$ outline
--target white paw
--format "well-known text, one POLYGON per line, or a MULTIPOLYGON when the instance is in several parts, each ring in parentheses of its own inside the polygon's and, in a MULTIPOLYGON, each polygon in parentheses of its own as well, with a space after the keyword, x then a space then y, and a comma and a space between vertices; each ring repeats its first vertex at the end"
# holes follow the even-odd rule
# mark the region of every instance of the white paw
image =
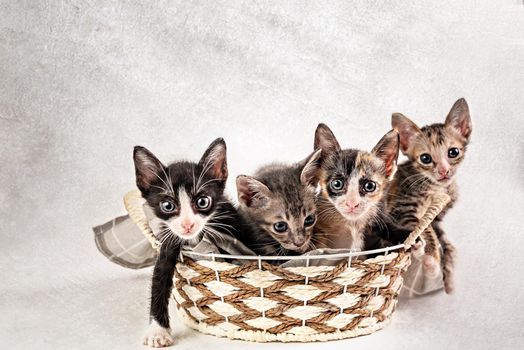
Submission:
POLYGON ((170 334, 170 329, 164 328, 160 326, 156 321, 152 321, 143 339, 143 345, 157 348, 170 346, 174 344, 174 340, 170 334))
POLYGON ((419 240, 410 248, 414 258, 420 259, 424 254, 424 250, 425 244, 423 240, 419 240))
POLYGON ((435 258, 429 255, 425 255, 423 260, 424 272, 427 277, 433 279, 437 277, 438 277, 439 273, 440 265, 435 258))

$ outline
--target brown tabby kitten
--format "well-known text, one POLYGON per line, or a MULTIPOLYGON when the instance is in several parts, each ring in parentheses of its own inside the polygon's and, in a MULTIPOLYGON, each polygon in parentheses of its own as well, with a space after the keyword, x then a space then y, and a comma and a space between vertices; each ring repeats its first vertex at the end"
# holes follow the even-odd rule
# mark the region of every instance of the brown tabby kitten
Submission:
POLYGON ((472 130, 472 125, 468 106, 466 101, 462 98, 455 102, 444 123, 437 123, 420 128, 408 118, 398 113, 392 115, 392 127, 400 132, 401 151, 408 157, 408 161, 400 165, 387 196, 387 206, 389 213, 403 225, 409 228, 414 227, 425 210, 426 199, 437 192, 445 192, 451 197, 451 201, 422 236, 426 243, 425 249, 424 264, 425 273, 430 277, 434 277, 438 274, 441 261, 439 245, 443 248, 442 268, 446 293, 451 293, 454 288, 453 278, 454 264, 456 257, 456 249, 450 242, 439 225, 445 214, 453 205, 457 198, 457 187, 454 179, 458 166, 463 160, 472 130))
POLYGON ((343 248, 359 250, 366 249, 372 249, 400 243, 408 236, 409 231, 399 227, 388 219, 382 208, 382 199, 388 185, 396 170, 396 165, 399 149, 399 137, 397 132, 392 130, 386 134, 370 152, 353 149, 342 149, 331 130, 325 124, 319 124, 316 130, 314 147, 322 149, 320 180, 321 194, 317 199, 318 220, 315 229, 315 236, 320 246, 330 248, 343 248))
POLYGON ((239 210, 250 222, 254 228, 253 234, 242 236, 243 243, 261 255, 298 255, 315 248, 311 241, 314 225, 316 221, 315 192, 318 177, 320 149, 303 161, 292 166, 277 164, 266 166, 257 171, 254 176, 241 175, 237 177, 237 188, 240 205, 239 210))

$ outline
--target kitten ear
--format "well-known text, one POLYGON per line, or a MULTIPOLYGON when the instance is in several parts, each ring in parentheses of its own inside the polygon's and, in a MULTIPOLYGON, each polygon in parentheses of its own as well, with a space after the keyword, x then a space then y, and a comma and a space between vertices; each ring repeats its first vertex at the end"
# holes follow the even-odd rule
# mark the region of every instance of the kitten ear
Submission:
POLYGON ((228 176, 227 159, 226 155, 227 151, 226 144, 223 138, 217 138, 209 146, 200 160, 199 163, 203 170, 211 174, 215 179, 219 179, 226 182, 228 176))
POLYGON ((445 123, 445 127, 452 128, 459 132, 464 138, 469 139, 470 135, 472 131, 472 124, 468 105, 465 99, 461 98, 455 102, 450 111, 447 117, 445 123))
POLYGON ((165 167, 150 151, 143 147, 139 146, 134 147, 133 157, 135 166, 136 180, 137 186, 142 193, 147 192, 150 188, 152 182, 158 179, 159 175, 161 171, 165 171, 165 167))
POLYGON ((300 176, 300 180, 303 186, 307 186, 309 185, 314 186, 318 183, 318 173, 320 169, 320 158, 322 151, 321 149, 316 149, 311 156, 306 159, 300 176))
POLYGON ((342 150, 336 138, 333 133, 327 125, 320 123, 317 127, 315 132, 314 147, 315 150, 320 149, 322 150, 322 155, 326 155, 342 150))
POLYGON ((400 140, 398 132, 395 130, 391 130, 385 135, 381 139, 371 152, 373 154, 384 161, 386 170, 386 176, 390 179, 395 174, 397 167, 397 162, 399 151, 399 146, 400 140))
POLYGON ((401 113, 394 113, 392 116, 392 127, 399 133, 400 137, 400 147, 403 152, 405 152, 409 149, 410 145, 414 138, 417 134, 421 133, 420 128, 412 121, 401 113))
POLYGON ((239 175, 236 179, 236 183, 237 187, 238 197, 240 204, 245 206, 249 208, 261 208, 265 206, 269 203, 270 199, 271 192, 268 187, 261 182, 257 180, 252 177, 244 175, 239 175))

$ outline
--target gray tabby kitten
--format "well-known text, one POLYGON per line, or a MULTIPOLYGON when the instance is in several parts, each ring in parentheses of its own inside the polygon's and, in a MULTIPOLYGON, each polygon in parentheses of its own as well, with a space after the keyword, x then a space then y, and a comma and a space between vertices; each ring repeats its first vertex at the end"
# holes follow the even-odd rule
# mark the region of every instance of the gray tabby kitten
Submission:
POLYGON ((429 228, 423 233, 422 238, 426 241, 424 260, 424 266, 425 274, 430 277, 437 277, 441 264, 444 278, 445 291, 449 294, 454 290, 453 278, 454 264, 456 257, 456 250, 447 237, 440 224, 447 211, 452 207, 458 196, 457 187, 454 178, 459 165, 463 160, 472 130, 472 125, 468 106, 466 101, 462 98, 455 102, 444 123, 436 123, 419 128, 416 124, 400 113, 392 114, 392 127, 399 131, 401 150, 409 159, 400 165, 387 195, 387 208, 390 214, 406 227, 413 228, 425 210, 426 199, 438 192, 443 192, 451 196, 451 201, 437 217, 429 228), (443 253, 442 258, 438 246, 442 247, 443 253))
POLYGON ((315 248, 312 241, 313 227, 316 221, 315 192, 319 167, 318 161, 320 154, 320 149, 301 162, 293 165, 272 164, 259 169, 254 176, 241 175, 237 177, 237 188, 241 214, 253 224, 254 234, 242 238, 244 243, 258 254, 263 255, 298 255, 315 248))

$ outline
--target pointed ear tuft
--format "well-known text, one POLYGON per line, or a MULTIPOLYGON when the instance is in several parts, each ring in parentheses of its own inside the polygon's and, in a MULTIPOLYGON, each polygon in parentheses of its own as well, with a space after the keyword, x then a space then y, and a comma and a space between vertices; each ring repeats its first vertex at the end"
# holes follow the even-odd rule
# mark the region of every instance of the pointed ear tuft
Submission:
POLYGON ((399 143, 400 141, 398 132, 396 130, 392 130, 382 137, 382 139, 378 143, 373 149, 371 153, 379 158, 384 161, 386 171, 386 175, 390 180, 395 173, 397 166, 397 162, 399 151, 399 143))
POLYGON ((461 98, 455 102, 450 111, 446 119, 445 123, 446 127, 452 128, 459 132, 462 136, 468 140, 471 134, 472 130, 472 124, 468 105, 465 99, 461 98))
POLYGON ((331 130, 326 124, 320 123, 317 127, 315 133, 314 148, 315 150, 320 149, 322 150, 322 156, 325 156, 341 150, 341 148, 336 138, 331 130))
POLYGON ((228 176, 227 161, 227 157, 226 155, 227 151, 226 144, 223 138, 218 138, 213 141, 207 149, 202 157, 199 162, 200 166, 215 179, 219 179, 226 182, 228 176))
POLYGON ((134 147, 133 157, 135 166, 136 180, 137 186, 143 194, 144 193, 148 192, 151 186, 152 182, 159 178, 161 172, 165 170, 165 167, 150 151, 143 147, 139 146, 134 147))
POLYGON ((320 167, 320 158, 322 150, 317 148, 303 163, 305 163, 302 170, 300 178, 302 185, 307 186, 314 186, 318 183, 320 167))
POLYGON ((414 139, 421 131, 419 127, 412 121, 401 113, 394 113, 392 116, 392 128, 396 130, 399 134, 400 138, 400 147, 403 153, 409 149, 411 144, 414 139))
POLYGON ((261 182, 257 180, 252 177, 244 175, 239 175, 236 180, 238 198, 240 205, 249 208, 253 208, 257 209, 265 207, 270 201, 271 192, 268 187, 261 182))

